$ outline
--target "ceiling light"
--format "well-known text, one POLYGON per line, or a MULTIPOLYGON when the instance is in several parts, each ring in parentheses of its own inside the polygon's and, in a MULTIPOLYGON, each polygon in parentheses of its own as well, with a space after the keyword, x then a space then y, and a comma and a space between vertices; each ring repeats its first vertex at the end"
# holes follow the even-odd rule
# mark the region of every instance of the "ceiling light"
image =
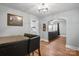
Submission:
POLYGON ((48 5, 44 3, 40 4, 40 5, 38 9, 39 13, 44 14, 48 12, 48 5))

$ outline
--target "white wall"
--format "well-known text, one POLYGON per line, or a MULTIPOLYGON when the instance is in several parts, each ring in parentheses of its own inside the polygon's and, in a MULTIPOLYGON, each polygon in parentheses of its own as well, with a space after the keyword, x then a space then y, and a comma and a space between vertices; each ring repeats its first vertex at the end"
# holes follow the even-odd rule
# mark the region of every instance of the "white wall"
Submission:
POLYGON ((31 19, 30 23, 31 22, 30 26, 31 24, 31 32, 32 34, 36 34, 39 35, 39 20, 35 19, 31 19))
POLYGON ((48 31, 47 33, 48 29, 47 24, 45 21, 41 20, 40 21, 40 35, 42 39, 44 39, 48 40, 48 31), (46 24, 46 31, 43 31, 43 24, 46 24))
POLYGON ((65 36, 66 38, 66 21, 59 21, 59 28, 60 34, 61 36, 65 36))
MULTIPOLYGON (((66 21, 66 47, 69 48, 77 50, 79 50, 79 8, 78 8, 76 9, 75 9, 63 12, 58 14, 52 15, 43 19, 47 24, 46 20, 47 21, 57 19, 65 19, 66 21)), ((47 34, 46 33, 46 35, 47 35, 47 34)))
POLYGON ((30 33, 28 32, 32 33, 31 32, 30 20, 35 19, 36 19, 38 18, 34 16, 20 11, 18 10, 12 9, 4 6, 0 6, 0 36, 6 36, 19 35, 23 35, 25 33, 30 33), (23 16, 23 26, 7 26, 7 13, 15 14, 16 15, 23 16))

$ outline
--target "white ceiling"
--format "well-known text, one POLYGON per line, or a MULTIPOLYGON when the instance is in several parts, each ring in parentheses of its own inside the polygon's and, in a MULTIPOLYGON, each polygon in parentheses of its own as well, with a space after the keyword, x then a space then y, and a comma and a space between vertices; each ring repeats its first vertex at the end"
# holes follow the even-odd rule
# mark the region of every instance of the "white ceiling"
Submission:
POLYGON ((48 12, 46 14, 42 15, 42 14, 38 12, 38 8, 40 4, 41 3, 1 3, 1 5, 7 6, 11 8, 12 8, 23 11, 24 12, 29 13, 41 18, 48 17, 46 16, 52 15, 56 13, 57 13, 69 10, 75 8, 79 7, 79 4, 77 3, 46 3, 48 6, 48 12))

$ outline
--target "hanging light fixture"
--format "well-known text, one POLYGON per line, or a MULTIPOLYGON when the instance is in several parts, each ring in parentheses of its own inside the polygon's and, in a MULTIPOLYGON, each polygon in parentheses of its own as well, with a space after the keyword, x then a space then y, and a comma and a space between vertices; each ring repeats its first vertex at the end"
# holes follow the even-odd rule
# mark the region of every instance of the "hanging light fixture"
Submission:
POLYGON ((39 7, 38 9, 39 13, 44 14, 48 12, 48 6, 44 3, 42 3, 39 7))

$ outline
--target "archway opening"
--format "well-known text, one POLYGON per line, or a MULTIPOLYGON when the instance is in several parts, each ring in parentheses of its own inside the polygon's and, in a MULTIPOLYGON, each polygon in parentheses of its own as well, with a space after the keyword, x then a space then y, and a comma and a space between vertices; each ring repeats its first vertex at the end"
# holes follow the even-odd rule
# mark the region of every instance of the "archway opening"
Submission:
POLYGON ((57 19, 59 20, 54 20, 48 21, 48 39, 49 41, 53 41, 55 39, 59 37, 65 38, 66 40, 66 20, 62 19, 57 19))

